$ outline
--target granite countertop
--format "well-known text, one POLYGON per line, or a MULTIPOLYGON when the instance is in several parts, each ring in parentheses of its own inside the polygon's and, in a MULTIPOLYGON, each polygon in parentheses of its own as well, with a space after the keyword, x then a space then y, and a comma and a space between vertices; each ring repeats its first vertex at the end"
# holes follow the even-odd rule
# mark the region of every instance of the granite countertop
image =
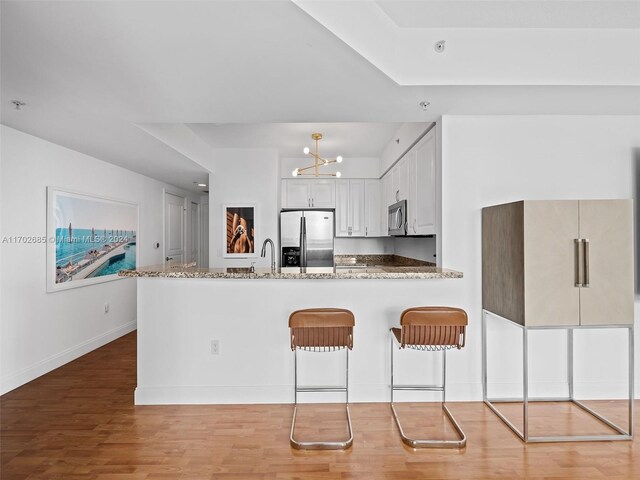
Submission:
POLYGON ((252 273, 248 267, 224 268, 200 268, 188 265, 159 265, 143 267, 133 270, 124 270, 119 272, 119 276, 128 277, 198 278, 279 279, 428 279, 459 278, 463 276, 462 272, 436 267, 433 263, 389 255, 361 256, 348 255, 350 256, 335 256, 336 267, 311 267, 304 269, 293 267, 278 268, 274 272, 269 268, 257 268, 252 273))

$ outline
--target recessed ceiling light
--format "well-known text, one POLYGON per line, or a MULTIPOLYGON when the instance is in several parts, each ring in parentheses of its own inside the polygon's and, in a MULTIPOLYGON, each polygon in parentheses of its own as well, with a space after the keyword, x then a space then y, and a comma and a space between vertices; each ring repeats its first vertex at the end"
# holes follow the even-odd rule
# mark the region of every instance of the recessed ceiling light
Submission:
POLYGON ((419 103, 419 105, 422 109, 422 110, 426 111, 431 103, 425 100, 419 103))
POLYGON ((445 40, 441 40, 437 42, 436 42, 434 46, 434 50, 438 53, 440 53, 444 52, 445 48, 445 40))
POLYGON ((18 100, 12 100, 11 102, 15 107, 16 110, 21 110, 21 107, 25 106, 26 104, 25 102, 18 100))

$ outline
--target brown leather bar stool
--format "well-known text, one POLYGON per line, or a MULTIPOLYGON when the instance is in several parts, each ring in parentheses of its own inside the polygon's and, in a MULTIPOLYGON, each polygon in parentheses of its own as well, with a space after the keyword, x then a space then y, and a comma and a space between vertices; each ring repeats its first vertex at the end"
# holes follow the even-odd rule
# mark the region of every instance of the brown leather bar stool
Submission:
POLYGON ((400 323, 402 328, 391 328, 391 408, 403 442, 413 448, 463 448, 466 444, 466 437, 446 405, 446 351, 453 348, 460 349, 465 345, 465 333, 468 320, 467 313, 463 309, 448 307, 414 307, 406 310, 401 314, 400 323), (459 440, 421 440, 408 438, 404 432, 393 403, 393 395, 395 390, 433 391, 442 391, 442 408, 459 436, 459 440), (417 350, 430 351, 443 351, 443 358, 442 385, 394 385, 393 377, 394 339, 400 349, 409 348, 417 350))
POLYGON ((290 315, 289 320, 291 348, 294 352, 294 407, 290 435, 290 445, 297 449, 332 450, 348 449, 353 442, 352 429, 348 403, 349 352, 353 347, 353 328, 355 324, 355 318, 352 312, 346 309, 328 308, 297 310, 290 315), (303 442, 295 439, 294 434, 296 418, 298 392, 346 392, 346 408, 348 424, 349 437, 346 441, 324 442, 303 442), (346 371, 345 386, 327 387, 316 386, 298 387, 297 372, 297 351, 301 350, 317 352, 324 352, 342 350, 346 351, 346 371))

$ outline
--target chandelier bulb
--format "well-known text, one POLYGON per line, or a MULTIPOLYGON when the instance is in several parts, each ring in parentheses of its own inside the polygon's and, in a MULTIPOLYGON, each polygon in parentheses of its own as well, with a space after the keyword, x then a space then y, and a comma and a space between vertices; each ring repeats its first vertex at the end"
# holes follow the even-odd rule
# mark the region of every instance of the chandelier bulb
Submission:
POLYGON ((292 176, 294 177, 298 176, 299 171, 298 168, 294 169, 292 172, 292 176))
POLYGON ((343 157, 339 155, 336 159, 337 163, 341 163, 343 161, 343 157))
POLYGON ((310 150, 308 147, 304 147, 303 151, 305 155, 309 154, 310 150))
POLYGON ((336 172, 336 177, 339 178, 341 177, 341 172, 337 171, 339 172, 336 172))

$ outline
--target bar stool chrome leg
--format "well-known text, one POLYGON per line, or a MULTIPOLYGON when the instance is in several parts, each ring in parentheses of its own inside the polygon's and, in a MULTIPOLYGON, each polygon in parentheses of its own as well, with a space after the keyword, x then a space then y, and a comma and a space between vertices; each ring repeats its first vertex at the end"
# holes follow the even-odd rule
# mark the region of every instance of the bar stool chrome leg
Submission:
POLYGON ((394 354, 394 336, 392 331, 390 337, 391 353, 391 409, 397 426, 403 442, 407 445, 413 448, 462 448, 466 446, 466 436, 448 408, 446 404, 446 349, 442 348, 443 358, 442 385, 394 385, 394 368, 393 364, 394 354), (403 429, 394 405, 393 396, 395 390, 432 391, 442 391, 442 400, 441 404, 442 408, 458 436, 459 440, 421 439, 414 439, 407 437, 403 429))
POLYGON ((348 385, 349 371, 349 349, 345 347, 346 355, 346 370, 345 387, 298 387, 297 376, 297 347, 294 351, 294 406, 290 434, 290 444, 293 448, 309 450, 344 450, 352 446, 353 442, 353 437, 352 426, 349 409, 348 385), (299 441, 294 437, 297 409, 297 398, 299 392, 345 392, 346 398, 345 406, 346 410, 349 438, 343 441, 299 441))

